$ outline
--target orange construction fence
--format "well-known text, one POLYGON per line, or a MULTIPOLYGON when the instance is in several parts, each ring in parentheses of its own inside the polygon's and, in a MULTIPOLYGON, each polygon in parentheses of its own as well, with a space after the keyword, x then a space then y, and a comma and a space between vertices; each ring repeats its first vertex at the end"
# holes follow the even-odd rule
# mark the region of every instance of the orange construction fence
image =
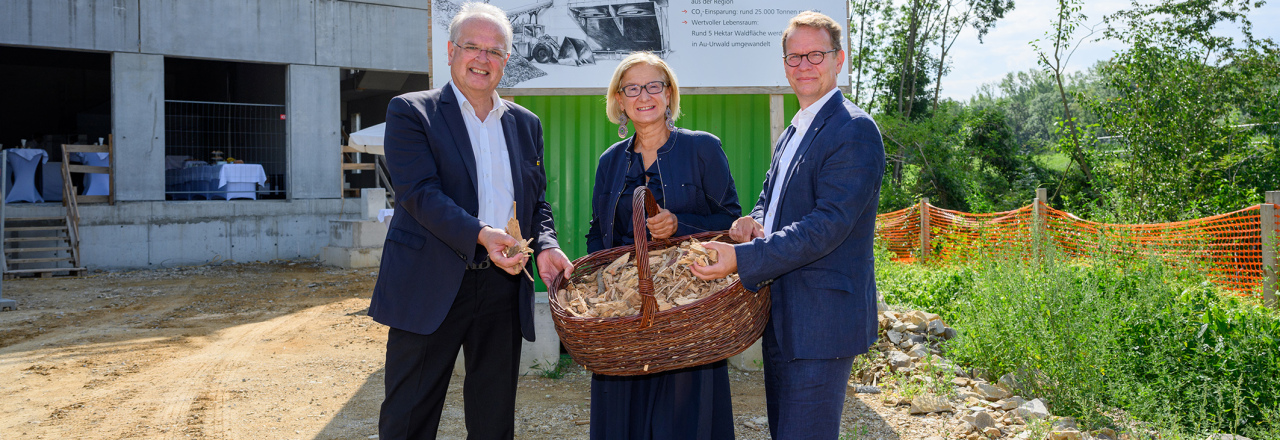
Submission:
POLYGON ((1186 221, 1154 224, 1114 224, 1089 221, 1045 205, 1043 192, 1038 192, 1037 202, 1009 211, 979 214, 943 209, 930 205, 927 198, 908 208, 877 215, 877 239, 901 261, 910 262, 925 259, 944 261, 982 253, 1013 258, 1026 258, 1038 247, 1051 242, 1060 252, 1074 256, 1096 255, 1104 246, 1140 255, 1160 257, 1176 265, 1193 267, 1204 271, 1209 279, 1223 287, 1242 295, 1262 298, 1269 305, 1274 304, 1276 253, 1275 239, 1264 240, 1264 236, 1274 237, 1280 226, 1279 192, 1267 192, 1267 202, 1229 213, 1186 221))

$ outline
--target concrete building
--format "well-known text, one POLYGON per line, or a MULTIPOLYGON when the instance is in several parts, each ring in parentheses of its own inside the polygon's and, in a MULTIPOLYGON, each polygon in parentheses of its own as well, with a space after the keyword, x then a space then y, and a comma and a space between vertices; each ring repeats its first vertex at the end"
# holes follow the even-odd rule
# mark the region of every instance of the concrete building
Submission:
MULTIPOLYGON (((344 134, 383 121, 388 99, 402 92, 428 88, 430 0, 0 0, 0 129, 0 145, 46 149, 52 162, 60 160, 63 143, 93 143, 110 135, 114 142, 115 204, 82 204, 80 225, 82 264, 90 268, 157 267, 221 260, 249 261, 318 256, 330 240, 332 220, 364 216, 361 202, 342 199, 344 181, 356 188, 373 186, 372 172, 342 176, 341 155, 344 134), (210 200, 174 184, 167 174, 187 160, 211 161, 225 155, 263 166, 267 182, 254 192, 258 199, 210 200)), ((60 202, 8 204, 8 216, 56 216, 64 212, 60 202)))

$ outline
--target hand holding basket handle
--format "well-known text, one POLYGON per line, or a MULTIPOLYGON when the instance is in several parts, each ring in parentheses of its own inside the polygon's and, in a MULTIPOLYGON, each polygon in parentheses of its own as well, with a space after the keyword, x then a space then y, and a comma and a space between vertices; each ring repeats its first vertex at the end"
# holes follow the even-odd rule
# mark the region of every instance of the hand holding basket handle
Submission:
POLYGON ((647 223, 645 219, 657 215, 660 209, 653 196, 645 186, 640 186, 635 189, 633 197, 633 232, 635 251, 635 262, 639 278, 638 282, 639 292, 642 299, 640 327, 644 328, 649 327, 658 308, 654 294, 654 288, 648 258, 647 223))
POLYGON ((631 376, 669 371, 716 362, 742 352, 760 337, 768 321, 770 300, 768 287, 753 292, 745 289, 737 282, 695 302, 659 311, 648 256, 649 248, 666 249, 688 240, 709 241, 728 241, 727 231, 709 231, 682 237, 648 240, 645 217, 662 212, 646 188, 640 186, 633 195, 633 217, 634 247, 617 247, 595 252, 573 262, 573 270, 585 275, 600 271, 624 254, 634 252, 641 303, 639 315, 604 318, 579 316, 569 313, 556 298, 557 292, 566 286, 574 276, 567 271, 561 274, 548 286, 553 322, 565 348, 576 361, 594 373, 617 376, 631 376))

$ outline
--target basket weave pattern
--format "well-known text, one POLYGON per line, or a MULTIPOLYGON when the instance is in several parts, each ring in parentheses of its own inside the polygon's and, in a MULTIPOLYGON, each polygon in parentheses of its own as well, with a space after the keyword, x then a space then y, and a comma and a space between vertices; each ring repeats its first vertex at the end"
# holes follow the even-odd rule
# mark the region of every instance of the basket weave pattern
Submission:
POLYGON ((558 277, 548 289, 553 320, 561 341, 574 360, 594 373, 618 376, 644 375, 701 365, 725 359, 742 352, 761 336, 769 316, 769 291, 767 287, 754 292, 744 289, 739 281, 696 302, 658 312, 647 255, 650 249, 665 249, 690 239, 705 241, 720 235, 719 241, 731 243, 726 232, 708 232, 648 242, 644 212, 651 217, 659 211, 651 195, 643 185, 636 190, 633 202, 635 246, 623 246, 599 251, 573 261, 574 271, 568 278, 558 277), (603 268, 624 253, 632 253, 637 265, 642 306, 640 314, 626 317, 604 318, 574 317, 555 300, 558 290, 603 268))

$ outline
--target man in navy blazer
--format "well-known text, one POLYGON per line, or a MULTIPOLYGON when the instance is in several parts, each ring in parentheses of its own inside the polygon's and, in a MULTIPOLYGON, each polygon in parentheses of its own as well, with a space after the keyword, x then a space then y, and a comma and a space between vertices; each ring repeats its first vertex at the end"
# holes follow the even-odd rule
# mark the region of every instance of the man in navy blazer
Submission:
POLYGON ((389 174, 396 193, 396 206, 387 235, 380 273, 369 310, 374 320, 389 326, 385 375, 385 399, 380 409, 379 439, 435 438, 458 348, 464 351, 466 375, 463 390, 468 439, 511 439, 514 435, 514 410, 521 337, 533 341, 533 282, 520 272, 533 269, 526 254, 504 255, 517 241, 502 230, 512 215, 519 220, 521 236, 529 237, 544 282, 572 267, 557 241, 550 205, 545 200, 542 129, 538 118, 523 107, 499 98, 495 91, 511 52, 512 28, 504 13, 494 6, 468 2, 452 20, 447 50, 451 81, 442 88, 397 96, 388 106, 385 145, 389 174))
POLYGON ((879 190, 885 165, 883 146, 878 129, 869 115, 844 98, 835 85, 845 60, 840 26, 828 16, 808 11, 793 17, 783 35, 784 69, 802 109, 774 148, 773 160, 758 201, 752 213, 735 221, 730 235, 741 244, 706 243, 722 257, 716 265, 692 268, 703 279, 715 279, 737 271, 743 286, 754 291, 771 284, 772 313, 763 338, 766 391, 770 433, 774 439, 837 439, 846 387, 854 356, 865 353, 877 338, 876 295, 873 261, 873 242, 879 190))

